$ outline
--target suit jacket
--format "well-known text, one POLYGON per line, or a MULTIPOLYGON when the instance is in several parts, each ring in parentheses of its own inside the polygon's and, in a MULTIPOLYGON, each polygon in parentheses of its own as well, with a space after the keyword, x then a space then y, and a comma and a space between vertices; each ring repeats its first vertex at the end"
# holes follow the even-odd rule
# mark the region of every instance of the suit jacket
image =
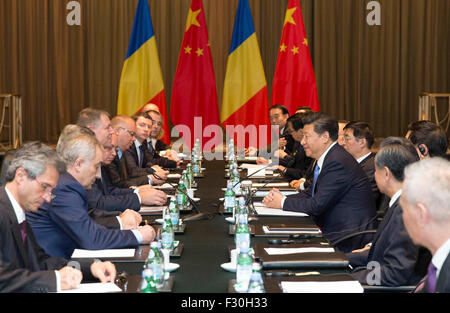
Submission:
POLYGON ((371 186, 375 203, 377 208, 377 206, 381 195, 375 180, 375 175, 374 177, 375 169, 375 165, 374 163, 375 155, 374 153, 370 153, 365 159, 360 162, 360 164, 369 179, 371 186))
MULTIPOLYGON (((13 207, 7 195, 4 186, 0 190, 0 292, 56 292, 56 276, 54 271, 58 270, 67 265, 68 261, 62 258, 57 258, 49 256, 37 243, 31 228, 27 225, 26 229, 27 239, 23 244, 21 232, 13 207)), ((84 277, 92 278, 90 271, 90 265, 93 260, 87 260, 80 262, 84 277)))
POLYGON ((287 155, 282 159, 280 159, 280 165, 285 166, 286 168, 285 176, 289 181, 299 179, 305 176, 308 169, 313 161, 313 159, 307 157, 303 147, 299 142, 296 142, 294 146, 294 150, 291 155, 287 155))
MULTIPOLYGON (((373 229, 376 217, 376 213, 369 181, 361 167, 352 156, 336 143, 328 152, 324 159, 316 184, 314 197, 312 197, 312 185, 298 194, 287 196, 282 210, 303 212, 311 216, 317 225, 322 228, 324 235, 332 242, 346 235, 360 230, 373 229)), ((346 240, 336 247, 346 253, 361 247, 370 240, 372 236, 359 236, 346 240)))
MULTIPOLYGON (((163 142, 162 140, 158 139, 155 144, 154 150, 159 153, 160 152, 165 150, 170 149, 170 146, 163 142)), ((148 146, 149 151, 151 152, 151 145, 150 141, 147 140, 148 146)))
POLYGON ((126 209, 131 209, 136 211, 140 211, 140 202, 138 197, 131 188, 119 188, 112 185, 109 177, 109 173, 102 167, 101 172, 102 179, 97 179, 90 190, 87 190, 88 205, 90 209, 96 208, 97 209, 109 211, 117 211, 122 212, 126 209))
POLYGON ((440 271, 436 285, 436 292, 445 293, 450 293, 450 254, 449 254, 446 259, 440 271))
POLYGON ((145 185, 149 183, 147 175, 133 178, 128 174, 128 172, 125 159, 123 154, 121 159, 116 155, 115 159, 108 165, 102 167, 108 175, 110 179, 111 185, 116 187, 123 188, 128 188, 132 186, 136 186, 145 185))
MULTIPOLYGON (((418 283, 423 274, 423 269, 416 268, 420 255, 419 247, 414 244, 408 234, 404 225, 402 217, 402 210, 398 199, 388 210, 385 216, 378 227, 377 232, 372 242, 371 248, 361 253, 348 253, 347 256, 352 266, 365 266, 372 261, 377 261, 380 265, 380 271, 381 275, 380 280, 381 285, 386 286, 392 286, 413 285, 418 283)), ((364 269, 351 274, 363 284, 367 284, 367 275, 374 269, 364 269)))
POLYGON ((148 155, 146 155, 150 163, 158 165, 162 167, 163 168, 174 168, 178 167, 176 162, 165 157, 163 157, 158 153, 161 151, 166 149, 169 147, 162 142, 163 141, 158 140, 155 145, 154 149, 151 143, 152 142, 145 142, 145 146, 147 147, 148 155), (167 148, 165 149, 160 149, 165 145, 167 148))
POLYGON ((36 213, 28 212, 26 215, 40 246, 44 248, 50 255, 60 257, 70 258, 75 248, 94 250, 121 248, 137 246, 138 242, 132 231, 126 230, 108 229, 94 222, 88 215, 88 204, 86 191, 80 183, 67 172, 61 175, 57 185, 53 192, 56 197, 49 203, 45 203, 36 213))
POLYGON ((144 153, 143 157, 142 166, 143 167, 139 166, 139 162, 138 153, 134 143, 128 150, 124 152, 124 156, 126 163, 127 170, 130 177, 137 177, 154 173, 154 171, 151 167, 154 165, 158 165, 164 168, 165 167, 169 167, 176 168, 176 162, 160 156, 155 151, 150 152, 146 141, 143 142, 144 148, 144 153))

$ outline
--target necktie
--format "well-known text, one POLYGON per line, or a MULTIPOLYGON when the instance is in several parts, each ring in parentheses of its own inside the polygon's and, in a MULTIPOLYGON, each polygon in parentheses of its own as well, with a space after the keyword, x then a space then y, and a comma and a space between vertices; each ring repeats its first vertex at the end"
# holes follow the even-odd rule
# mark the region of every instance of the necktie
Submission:
POLYGON ((140 153, 139 162, 139 167, 141 167, 141 169, 143 165, 144 153, 144 149, 143 145, 140 145, 139 148, 139 155, 140 153))
POLYGON ((148 144, 148 151, 153 154, 153 146, 152 141, 149 141, 148 144))
POLYGON ((313 186, 312 187, 312 196, 314 197, 315 192, 315 188, 317 181, 320 171, 320 168, 317 163, 314 170, 313 186))
POLYGON ((428 268, 427 275, 426 285, 429 293, 434 293, 436 288, 436 277, 437 269, 430 261, 430 264, 428 268))
POLYGON ((27 222, 25 221, 23 221, 23 222, 19 224, 22 237, 22 240, 25 245, 26 236, 27 238, 26 231, 26 226, 27 222))

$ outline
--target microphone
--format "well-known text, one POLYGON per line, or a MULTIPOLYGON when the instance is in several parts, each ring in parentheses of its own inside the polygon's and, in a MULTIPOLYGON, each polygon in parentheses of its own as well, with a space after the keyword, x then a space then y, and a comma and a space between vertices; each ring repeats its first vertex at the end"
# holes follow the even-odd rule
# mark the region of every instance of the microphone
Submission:
POLYGON ((248 206, 250 207, 252 212, 254 215, 258 215, 258 214, 256 210, 253 205, 249 205, 252 200, 253 197, 255 193, 263 188, 268 184, 271 182, 276 178, 278 178, 277 176, 273 176, 266 182, 261 186, 250 192, 246 201, 246 206, 248 206))
POLYGON ((265 166, 264 166, 251 174, 241 179, 240 178, 238 182, 234 184, 232 188, 233 188, 244 180, 245 180, 251 177, 264 169, 268 168, 269 167, 273 166, 272 163, 269 164, 265 166))
MULTIPOLYGON (((183 222, 193 221, 205 219, 211 219, 215 216, 214 215, 209 213, 202 213, 198 207, 197 203, 184 191, 182 189, 182 193, 186 196, 190 203, 197 213, 189 216, 183 219, 182 218, 183 222)), ((172 186, 175 190, 177 190, 177 186, 168 181, 165 182, 172 186)), ((157 174, 153 174, 157 179, 164 180, 159 176, 157 174)))

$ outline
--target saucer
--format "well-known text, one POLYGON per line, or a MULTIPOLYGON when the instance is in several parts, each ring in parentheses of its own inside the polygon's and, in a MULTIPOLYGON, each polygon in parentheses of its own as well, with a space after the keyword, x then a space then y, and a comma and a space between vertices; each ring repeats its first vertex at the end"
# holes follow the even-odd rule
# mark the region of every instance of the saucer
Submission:
POLYGON ((164 267, 164 270, 168 272, 170 272, 174 271, 180 267, 180 265, 175 263, 170 263, 164 267))
MULTIPOLYGON (((235 219, 232 217, 226 217, 225 219, 228 223, 235 224, 235 219)), ((251 222, 257 220, 256 218, 250 217, 248 218, 248 222, 251 222)))
POLYGON ((221 264, 221 267, 225 270, 231 272, 236 272, 236 264, 233 264, 230 262, 226 263, 221 264))

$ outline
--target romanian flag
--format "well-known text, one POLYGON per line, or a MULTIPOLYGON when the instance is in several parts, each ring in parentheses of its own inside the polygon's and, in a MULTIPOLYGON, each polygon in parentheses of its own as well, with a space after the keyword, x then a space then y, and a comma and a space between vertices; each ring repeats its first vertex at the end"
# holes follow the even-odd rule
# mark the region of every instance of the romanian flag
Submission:
POLYGON ((147 0, 139 0, 136 13, 127 54, 123 67, 120 83, 119 92, 117 114, 132 115, 139 111, 148 103, 153 103, 157 105, 164 119, 164 136, 161 140, 170 145, 170 136, 164 86, 155 37, 149 8, 147 0))
MULTIPOLYGON (((265 134, 260 134, 258 144, 259 147, 266 146, 270 141, 270 127, 268 117, 268 102, 267 85, 257 39, 248 0, 240 0, 236 16, 230 52, 228 58, 223 94, 223 101, 221 113, 221 121, 226 130, 229 125, 237 126, 241 125, 245 127, 254 125, 259 130, 259 125, 267 125, 267 130, 265 134), (265 142, 261 141, 262 135, 266 138, 265 142)), ((257 138, 257 134, 251 132, 249 138, 257 138)), ((235 138, 235 142, 239 143, 235 135, 228 133, 228 135, 235 138)), ((239 148, 243 148, 238 144, 239 148)))
POLYGON ((272 94, 272 105, 280 104, 286 107, 292 115, 295 113, 297 107, 303 106, 307 106, 311 107, 313 111, 320 111, 320 107, 317 93, 316 82, 309 49, 299 0, 290 0, 287 8, 279 51, 273 83, 272 94))
POLYGON ((172 89, 171 110, 171 119, 176 128, 182 133, 184 142, 191 148, 195 139, 200 139, 204 149, 209 150, 211 141, 208 141, 208 148, 205 148, 206 141, 210 136, 202 130, 210 125, 215 125, 220 129, 219 120, 216 84, 206 22, 202 0, 192 0, 187 19, 185 29, 183 40, 180 51, 177 68, 172 89), (190 134, 183 131, 186 126, 188 127, 190 134))

